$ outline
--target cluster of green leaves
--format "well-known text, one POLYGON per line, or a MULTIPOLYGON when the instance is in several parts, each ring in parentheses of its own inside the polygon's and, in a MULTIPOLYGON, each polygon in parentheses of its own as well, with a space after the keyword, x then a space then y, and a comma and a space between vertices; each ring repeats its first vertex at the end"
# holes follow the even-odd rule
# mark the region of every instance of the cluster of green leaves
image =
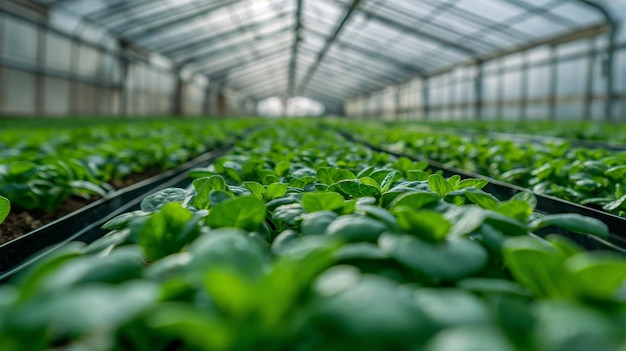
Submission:
POLYGON ((54 210, 71 195, 86 197, 105 194, 112 189, 108 182, 126 177, 132 173, 140 173, 148 169, 164 170, 176 167, 193 157, 214 147, 227 139, 226 130, 242 130, 254 122, 249 121, 221 122, 202 120, 86 120, 91 123, 70 121, 60 122, 47 119, 35 124, 31 120, 14 121, 0 131, 0 194, 8 198, 17 208, 54 210))
POLYGON ((460 121, 419 121, 411 124, 425 127, 448 128, 452 130, 473 131, 479 132, 496 133, 522 134, 555 137, 567 139, 587 140, 598 141, 613 143, 626 143, 626 126, 622 124, 610 123, 598 121, 541 121, 537 120, 531 121, 491 120, 470 121, 468 120, 460 121))
POLYGON ((545 240, 529 234, 550 224, 605 238, 607 227, 597 220, 573 215, 541 216, 533 212, 536 199, 528 192, 503 201, 481 190, 485 181, 429 174, 424 163, 390 157, 348 142, 309 123, 292 121, 288 124, 276 124, 239 143, 235 150, 209 167, 192 171, 193 182, 188 189, 168 188, 144 198, 140 210, 122 215, 104 224, 111 232, 91 245, 71 244, 15 279, 11 285, 0 286, 0 349, 8 351, 53 349, 124 350, 446 350, 613 350, 626 347, 626 338, 621 331, 626 327, 626 258, 582 251, 564 237, 552 236, 545 240))
MULTIPOLYGON (((363 138, 375 144, 387 146, 399 151, 423 156, 450 166, 485 175, 526 188, 538 193, 542 193, 596 208, 622 216, 626 216, 626 152, 615 152, 603 149, 573 148, 567 143, 550 143, 543 145, 507 140, 495 139, 483 136, 469 137, 431 131, 425 133, 421 128, 412 129, 404 125, 387 126, 383 128, 378 123, 360 124, 357 131, 363 138)), ((356 131, 354 125, 335 122, 335 125, 350 131, 356 131)))

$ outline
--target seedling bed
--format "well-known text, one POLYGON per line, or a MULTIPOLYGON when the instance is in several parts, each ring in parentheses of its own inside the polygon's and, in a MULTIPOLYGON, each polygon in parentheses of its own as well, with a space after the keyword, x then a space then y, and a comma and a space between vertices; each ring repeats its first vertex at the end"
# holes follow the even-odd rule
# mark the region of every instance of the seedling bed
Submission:
MULTIPOLYGON (((537 199, 537 211, 544 214, 573 213, 598 219, 605 223, 609 227, 610 235, 607 241, 592 236, 570 233, 560 228, 547 227, 537 232, 539 234, 559 233, 568 237, 589 250, 611 250, 626 253, 626 236, 624 232, 626 225, 626 219, 615 215, 551 196, 533 192, 537 199)), ((354 135, 340 131, 341 135, 348 140, 361 144, 375 151, 387 153, 399 157, 406 157, 415 161, 427 161, 434 172, 442 171, 445 178, 456 174, 465 179, 470 178, 484 179, 490 182, 483 189, 501 199, 506 199, 518 193, 530 190, 510 184, 479 174, 452 167, 447 167, 440 163, 423 157, 405 153, 396 152, 371 144, 354 135)))
POLYGON ((104 235, 106 231, 100 228, 105 222, 118 215, 138 208, 139 204, 144 197, 153 192, 169 187, 185 186, 190 183, 187 173, 191 169, 208 165, 222 155, 232 149, 233 144, 229 143, 220 148, 201 155, 176 168, 162 173, 135 184, 111 193, 101 199, 48 224, 6 243, 0 245, 0 282, 4 280, 66 243, 73 241, 92 242, 104 235))

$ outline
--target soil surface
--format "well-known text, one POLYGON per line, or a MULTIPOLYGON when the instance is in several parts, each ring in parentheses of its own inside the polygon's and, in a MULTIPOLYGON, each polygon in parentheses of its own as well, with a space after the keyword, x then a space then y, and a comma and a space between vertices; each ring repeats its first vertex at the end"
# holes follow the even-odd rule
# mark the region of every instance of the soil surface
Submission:
MULTIPOLYGON (((0 226, 0 245, 19 237, 42 226, 77 210, 100 198, 95 196, 88 199, 77 197, 71 197, 61 204, 58 209, 54 211, 34 210, 28 210, 17 208, 13 208, 5 220, 0 226)), ((109 183, 116 189, 120 189, 156 175, 162 172, 160 169, 149 169, 141 173, 134 173, 120 180, 114 180, 109 183)))

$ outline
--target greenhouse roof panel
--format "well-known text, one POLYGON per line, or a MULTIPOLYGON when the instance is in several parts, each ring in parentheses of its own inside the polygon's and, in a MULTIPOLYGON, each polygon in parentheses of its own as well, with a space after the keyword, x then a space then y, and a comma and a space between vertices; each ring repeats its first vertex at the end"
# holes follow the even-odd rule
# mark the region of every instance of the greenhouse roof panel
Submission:
POLYGON ((269 94, 314 96, 336 102, 417 76, 426 76, 462 64, 490 58, 577 32, 607 27, 603 14, 584 0, 272 0, 36 0, 56 11, 84 19, 87 24, 100 26, 123 41, 170 59, 175 66, 186 66, 225 86, 256 97, 269 94))

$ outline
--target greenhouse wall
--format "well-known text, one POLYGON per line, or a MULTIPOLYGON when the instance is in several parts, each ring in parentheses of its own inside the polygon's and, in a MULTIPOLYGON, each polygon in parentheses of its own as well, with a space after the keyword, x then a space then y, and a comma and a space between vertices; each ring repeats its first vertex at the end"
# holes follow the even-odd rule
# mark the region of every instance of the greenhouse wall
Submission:
MULTIPOLYGON (((507 120, 526 119, 555 119, 559 120, 580 119, 605 119, 607 32, 551 45, 542 45, 479 63, 473 62, 451 68, 441 73, 423 77, 416 77, 402 84, 388 87, 373 93, 357 96, 345 102, 346 115, 353 117, 370 117, 401 120, 420 119, 445 120, 482 119, 503 119, 507 120)), ((614 98, 611 118, 620 119, 626 115, 626 65, 626 30, 622 25, 615 52, 614 63, 614 98)))
MULTIPOLYGON (((210 107, 217 103, 218 86, 212 90, 208 89, 210 82, 203 76, 189 72, 182 74, 162 57, 154 61, 150 54, 138 55, 134 53, 128 54, 115 40, 104 40, 101 34, 98 40, 91 41, 78 35, 45 24, 52 20, 35 12, 19 9, 14 13, 0 6, 0 116, 29 116, 101 115, 106 116, 123 115, 148 116, 178 114, 183 115, 196 115, 219 114, 217 107, 210 107)), ((254 113, 255 107, 234 94, 227 94, 228 102, 221 112, 227 114, 254 113)))

